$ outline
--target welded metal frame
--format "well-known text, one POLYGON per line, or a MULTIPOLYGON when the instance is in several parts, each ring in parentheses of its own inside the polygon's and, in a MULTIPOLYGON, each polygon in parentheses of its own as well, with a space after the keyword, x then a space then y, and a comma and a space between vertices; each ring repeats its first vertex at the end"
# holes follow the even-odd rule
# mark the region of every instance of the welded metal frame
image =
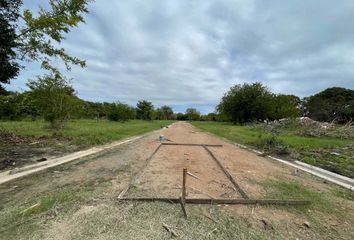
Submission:
MULTIPOLYGON (((134 181, 139 177, 142 172, 141 171, 133 178, 131 180, 127 188, 126 188, 119 194, 118 199, 122 201, 133 201, 154 202, 156 201, 173 203, 192 204, 225 204, 229 205, 242 204, 250 205, 254 204, 259 205, 306 205, 311 204, 311 201, 307 200, 281 199, 250 199, 243 189, 240 186, 233 177, 222 164, 208 147, 222 147, 223 145, 204 144, 182 143, 160 143, 159 145, 149 157, 146 161, 147 163, 146 167, 155 154, 157 153, 162 146, 196 146, 203 147, 222 170, 226 176, 230 181, 241 196, 241 199, 226 199, 218 198, 220 199, 202 198, 185 198, 185 196, 181 198, 155 198, 145 197, 135 198, 123 197, 130 187, 133 181, 134 181)), ((182 175, 185 176, 186 174, 182 175)))

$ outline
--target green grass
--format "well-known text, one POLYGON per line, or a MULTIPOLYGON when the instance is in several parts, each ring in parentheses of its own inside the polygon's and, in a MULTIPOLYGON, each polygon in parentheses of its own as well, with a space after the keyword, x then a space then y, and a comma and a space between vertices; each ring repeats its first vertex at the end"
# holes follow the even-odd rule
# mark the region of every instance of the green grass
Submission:
MULTIPOLYGON (((248 145, 252 145, 260 138, 265 138, 271 136, 271 133, 265 131, 260 129, 248 126, 242 126, 234 125, 230 123, 220 122, 192 122, 195 126, 201 129, 223 137, 235 142, 248 145)), ((353 144, 353 140, 333 138, 326 137, 326 138, 307 137, 295 136, 293 131, 284 131, 284 133, 280 133, 279 138, 286 142, 291 148, 298 149, 328 148, 331 148, 341 146, 345 146, 351 144, 353 144)))
MULTIPOLYGON (((323 239, 338 239, 338 231, 327 231, 332 227, 325 224, 326 220, 333 218, 334 219, 352 219, 353 215, 352 212, 348 206, 348 200, 353 202, 353 193, 349 190, 338 188, 328 192, 324 191, 319 192, 307 186, 303 186, 301 183, 294 181, 268 180, 262 183, 267 191, 266 198, 283 199, 303 199, 312 201, 310 205, 302 206, 291 206, 282 207, 292 212, 306 217, 312 229, 319 233, 323 239)), ((354 233, 348 233, 348 239, 352 239, 354 233)))
POLYGON ((122 123, 120 122, 114 122, 103 120, 99 121, 83 119, 85 120, 80 120, 70 121, 64 129, 60 130, 55 130, 48 128, 48 124, 42 121, 12 121, 0 122, 0 129, 7 130, 20 136, 27 136, 40 137, 44 136, 49 137, 64 137, 70 139, 70 144, 82 146, 87 146, 106 143, 112 141, 119 140, 131 136, 143 134, 153 130, 155 130, 172 123, 174 121, 148 121, 134 120, 122 123))
MULTIPOLYGON (((281 129, 278 138, 290 151, 290 158, 295 158, 310 164, 324 168, 337 173, 351 177, 354 177, 354 166, 353 151, 354 141, 350 139, 343 139, 331 137, 305 137, 296 135, 297 128, 281 129), (331 155, 332 151, 336 152, 340 151, 341 156, 331 155)), ((240 126, 229 123, 221 122, 191 122, 197 127, 203 130, 225 138, 231 141, 257 148, 262 139, 268 139, 273 135, 269 132, 260 128, 249 126, 240 126)))
POLYGON ((81 198, 80 194, 77 194, 81 191, 58 191, 45 195, 44 195, 21 201, 17 200, 21 204, 13 206, 4 208, 1 212, 0 216, 0 220, 3 224, 0 225, 0 232, 6 231, 10 231, 18 226, 31 220, 42 214, 46 214, 55 208, 64 204, 72 202, 73 200, 77 200, 81 198))
POLYGON ((317 209, 321 211, 327 211, 333 209, 330 207, 334 204, 327 200, 324 193, 320 192, 316 192, 311 190, 296 182, 288 182, 282 181, 270 180, 263 183, 267 191, 265 198, 274 199, 290 199, 309 200, 313 203, 309 206, 295 206, 295 208, 302 210, 309 209, 307 208, 317 209))

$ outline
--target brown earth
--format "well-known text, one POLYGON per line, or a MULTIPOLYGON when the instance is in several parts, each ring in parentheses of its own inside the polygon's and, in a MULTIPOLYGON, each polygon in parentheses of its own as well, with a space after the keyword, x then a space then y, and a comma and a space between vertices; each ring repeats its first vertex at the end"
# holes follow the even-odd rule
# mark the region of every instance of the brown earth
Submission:
MULTIPOLYGON (((180 197, 182 178, 182 169, 187 168, 189 172, 195 175, 198 179, 188 176, 187 181, 188 197, 209 197, 240 198, 239 194, 235 192, 226 176, 203 148, 196 146, 162 146, 150 161, 146 161, 159 145, 159 135, 163 135, 168 139, 177 143, 222 144, 221 148, 213 147, 209 148, 232 175, 244 191, 252 198, 265 198, 268 190, 263 183, 268 180, 295 181, 315 192, 330 193, 337 187, 305 173, 295 173, 292 168, 262 157, 206 133, 201 132, 190 124, 185 122, 178 122, 171 127, 148 135, 140 139, 105 152, 101 153, 0 185, 0 232, 4 239, 164 239, 166 232, 161 226, 162 221, 175 222, 176 226, 182 225, 181 232, 189 224, 194 224, 193 220, 189 220, 184 226, 184 221, 176 220, 179 207, 168 206, 168 212, 171 208, 175 211, 168 213, 164 212, 162 207, 153 203, 144 209, 145 204, 118 203, 117 197, 133 178, 131 189, 124 196, 153 197, 180 197), (13 209, 24 209, 38 202, 41 197, 59 193, 57 192, 74 192, 81 197, 73 202, 74 206, 65 210, 64 206, 58 205, 40 217, 35 216, 27 220, 37 226, 33 232, 25 228, 27 223, 21 218, 13 222, 10 214, 13 209), (154 213, 148 216, 143 214, 149 211, 154 213), (18 224, 19 228, 13 229, 18 224), (135 210, 142 206, 141 210, 135 210)), ((353 218, 326 214, 312 208, 307 209, 307 214, 282 207, 242 206, 205 206, 187 206, 187 211, 196 216, 206 216, 215 225, 215 208, 221 208, 230 214, 238 217, 248 228, 262 233, 265 239, 333 239, 337 238, 350 239, 354 230, 353 218), (319 228, 313 226, 313 221, 321 222, 319 228), (303 226, 308 220, 311 224, 310 228, 303 226)), ((334 207, 353 217, 354 202, 337 198, 339 203, 334 207)), ((201 239, 191 235, 199 229, 210 232, 216 227, 221 230, 220 224, 210 228, 201 225, 185 232, 186 239, 201 239)), ((222 239, 238 239, 225 237, 222 239)))
MULTIPOLYGON (((217 164, 202 146, 177 146, 173 145, 169 146, 163 145, 160 149, 153 157, 134 184, 137 190, 133 193, 146 197, 179 197, 181 191, 182 175, 183 168, 187 168, 188 171, 199 178, 198 179, 188 176, 187 185, 189 197, 212 197, 217 198, 224 197, 231 198, 240 197, 238 193, 233 189, 232 184, 217 164)), ((230 143, 225 142, 208 134, 199 131, 189 123, 181 122, 165 130, 163 134, 169 140, 175 143, 210 144, 221 144, 223 147, 208 147, 226 168, 249 197, 254 198, 264 198, 265 190, 259 183, 267 180, 282 179, 299 181, 310 187, 320 191, 330 188, 327 184, 324 184, 319 180, 305 174, 294 174, 294 169, 271 160, 266 159, 251 152, 241 149, 230 143)))

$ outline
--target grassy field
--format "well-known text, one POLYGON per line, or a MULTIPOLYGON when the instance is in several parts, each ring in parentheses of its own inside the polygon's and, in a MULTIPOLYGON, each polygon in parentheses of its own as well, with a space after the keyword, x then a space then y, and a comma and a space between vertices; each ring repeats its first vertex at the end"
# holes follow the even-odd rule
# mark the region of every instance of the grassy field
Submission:
POLYGON ((171 124, 174 121, 149 121, 135 120, 124 122, 115 122, 103 120, 98 121, 83 119, 68 122, 64 129, 58 130, 52 129, 48 127, 48 123, 41 121, 0 121, 0 170, 7 170, 18 167, 22 167, 29 164, 35 163, 41 159, 53 158, 84 149, 92 146, 99 145, 146 133, 171 124))
POLYGON ((70 121, 64 129, 60 130, 55 130, 48 128, 48 124, 42 121, 14 121, 0 122, 0 130, 5 130, 20 136, 64 138, 68 139, 71 144, 82 146, 88 146, 106 143, 112 141, 119 140, 131 136, 143 134, 153 130, 155 130, 168 125, 174 121, 159 121, 161 120, 151 121, 133 120, 122 123, 103 120, 98 121, 85 119, 81 120, 70 121))
MULTIPOLYGON (((354 177, 354 141, 350 139, 343 139, 331 137, 306 137, 296 135, 296 129, 285 129, 276 136, 277 143, 287 150, 289 154, 282 157, 286 158, 297 159, 313 165, 321 167, 350 177, 354 177)), ((272 141, 272 133, 262 129, 249 126, 240 126, 229 123, 221 122, 191 122, 197 127, 203 130, 225 138, 233 142, 239 143, 264 150, 264 143, 268 143, 272 141)))

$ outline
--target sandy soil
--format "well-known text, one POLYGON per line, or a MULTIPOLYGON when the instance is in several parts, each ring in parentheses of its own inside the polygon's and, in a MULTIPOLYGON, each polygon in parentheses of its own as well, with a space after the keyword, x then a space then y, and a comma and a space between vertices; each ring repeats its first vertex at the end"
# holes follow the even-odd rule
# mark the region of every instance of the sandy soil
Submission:
MULTIPOLYGON (((182 176, 183 168, 187 168, 187 171, 198 177, 198 179, 188 176, 187 181, 187 192, 189 197, 239 198, 240 196, 232 187, 231 183, 221 169, 203 147, 197 146, 168 146, 164 145, 160 149, 153 157, 134 184, 135 188, 134 195, 149 197, 179 197, 181 192, 182 176)), ((250 198, 264 198, 265 191, 260 183, 270 179, 279 179, 297 180, 319 190, 325 190, 329 187, 321 181, 306 174, 295 174, 293 169, 271 160, 266 159, 246 150, 239 148, 232 144, 205 133, 199 131, 189 123, 184 122, 180 122, 171 127, 163 131, 165 137, 175 143, 212 144, 220 144, 224 146, 220 147, 208 147, 222 163, 250 198)), ((130 196, 128 191, 126 196, 130 196)))

